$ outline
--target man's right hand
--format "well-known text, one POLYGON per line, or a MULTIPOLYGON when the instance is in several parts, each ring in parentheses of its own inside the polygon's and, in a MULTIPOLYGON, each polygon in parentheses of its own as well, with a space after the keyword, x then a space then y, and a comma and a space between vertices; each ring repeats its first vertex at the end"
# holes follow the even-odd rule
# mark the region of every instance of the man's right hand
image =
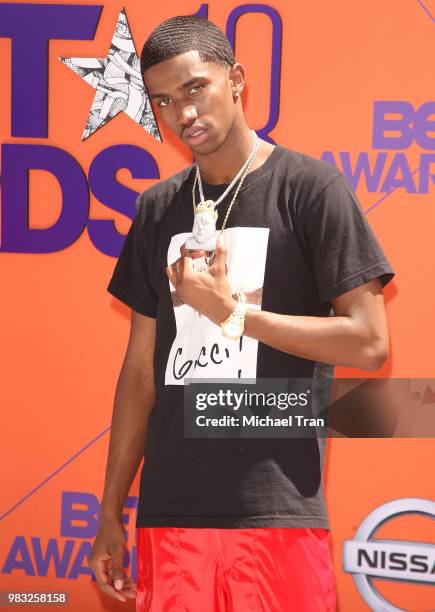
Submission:
POLYGON ((98 533, 94 542, 90 559, 90 566, 95 576, 98 586, 101 590, 114 598, 125 602, 129 598, 136 598, 137 588, 135 582, 124 574, 123 563, 126 547, 125 531, 120 519, 115 518, 107 519, 100 519, 100 527, 98 533))

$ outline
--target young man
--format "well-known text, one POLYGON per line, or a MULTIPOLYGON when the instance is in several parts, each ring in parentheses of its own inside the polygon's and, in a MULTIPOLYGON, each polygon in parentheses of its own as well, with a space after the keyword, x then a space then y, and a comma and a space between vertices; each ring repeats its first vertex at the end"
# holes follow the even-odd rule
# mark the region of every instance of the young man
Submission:
POLYGON ((137 211, 107 290, 132 308, 130 336, 116 391, 105 487, 101 506, 100 527, 90 562, 101 590, 121 600, 135 596, 137 610, 260 611, 272 612, 334 610, 336 596, 322 478, 324 438, 189 438, 184 435, 184 378, 308 378, 315 387, 319 380, 332 377, 335 364, 375 370, 386 360, 389 343, 382 287, 395 276, 343 174, 330 164, 258 138, 245 121, 241 99, 245 75, 221 29, 205 19, 182 16, 164 21, 148 38, 140 55, 144 82, 162 121, 191 149, 195 163, 144 191, 137 199, 137 211), (138 586, 123 574, 125 537, 121 519, 123 504, 143 455, 137 522, 138 586), (212 251, 213 223, 223 237, 212 251), (208 265, 198 271, 199 258, 208 265))

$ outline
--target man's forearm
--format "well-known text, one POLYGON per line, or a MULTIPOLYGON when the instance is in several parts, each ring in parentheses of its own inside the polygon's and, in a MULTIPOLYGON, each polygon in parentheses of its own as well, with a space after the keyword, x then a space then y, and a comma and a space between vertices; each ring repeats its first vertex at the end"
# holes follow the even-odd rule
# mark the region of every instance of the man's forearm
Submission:
POLYGON ((385 358, 381 353, 376 342, 369 335, 362 322, 347 316, 336 316, 322 317, 286 315, 248 308, 246 313, 244 334, 274 348, 301 358, 333 364, 373 370, 379 368, 385 358))
POLYGON ((123 366, 116 387, 112 420, 104 489, 101 507, 101 516, 115 516, 120 517, 126 497, 134 479, 143 456, 149 414, 155 404, 155 391, 154 384, 142 369, 123 366))

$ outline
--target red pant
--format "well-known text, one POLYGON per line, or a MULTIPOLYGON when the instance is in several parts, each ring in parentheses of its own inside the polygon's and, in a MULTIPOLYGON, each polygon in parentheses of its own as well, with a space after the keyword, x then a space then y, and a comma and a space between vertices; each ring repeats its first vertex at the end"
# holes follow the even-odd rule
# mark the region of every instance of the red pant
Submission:
POLYGON ((321 528, 264 528, 230 529, 157 527, 153 528, 137 528, 137 551, 138 565, 136 611, 144 612, 334 612, 336 608, 336 590, 330 550, 330 532, 321 528))

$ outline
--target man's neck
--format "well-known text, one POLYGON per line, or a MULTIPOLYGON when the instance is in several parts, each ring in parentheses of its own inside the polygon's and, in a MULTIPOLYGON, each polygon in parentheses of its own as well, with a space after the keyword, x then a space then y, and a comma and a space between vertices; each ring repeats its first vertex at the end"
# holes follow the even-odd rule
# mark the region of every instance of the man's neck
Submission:
POLYGON ((220 148, 214 153, 204 156, 196 155, 195 160, 198 164, 201 174, 202 179, 206 182, 212 184, 222 184, 231 182, 248 158, 252 150, 254 142, 253 134, 249 127, 245 124, 238 129, 234 128, 229 134, 226 140, 220 148))

